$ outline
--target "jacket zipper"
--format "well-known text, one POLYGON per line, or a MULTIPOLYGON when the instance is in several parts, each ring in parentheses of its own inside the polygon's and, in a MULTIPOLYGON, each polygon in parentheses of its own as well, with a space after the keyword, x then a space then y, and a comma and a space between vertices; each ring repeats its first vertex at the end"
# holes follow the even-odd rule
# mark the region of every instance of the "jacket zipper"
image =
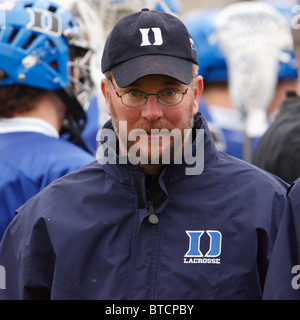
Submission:
MULTIPOLYGON (((141 179, 140 175, 135 175, 134 178, 135 182, 135 186, 138 194, 138 204, 140 209, 145 207, 143 196, 141 183, 141 179)), ((157 224, 159 220, 157 215, 155 213, 154 205, 153 201, 149 200, 147 200, 146 205, 147 203, 147 209, 149 210, 150 214, 148 218, 149 223, 155 225, 157 224)), ((156 203, 159 207, 165 200, 167 195, 163 195, 156 203)), ((150 194, 150 190, 146 189, 147 199, 150 199, 151 199, 150 194)))
POLYGON ((149 223, 155 225, 158 223, 158 217, 155 213, 154 206, 153 202, 150 200, 148 201, 147 202, 147 206, 150 213, 149 217, 148 218, 149 223))

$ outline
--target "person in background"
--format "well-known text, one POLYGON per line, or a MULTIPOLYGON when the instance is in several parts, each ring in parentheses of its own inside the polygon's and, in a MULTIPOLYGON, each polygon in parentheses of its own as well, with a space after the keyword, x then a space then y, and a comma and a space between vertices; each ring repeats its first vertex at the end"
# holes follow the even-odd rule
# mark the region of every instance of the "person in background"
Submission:
POLYGON ((290 93, 282 103, 280 111, 274 123, 268 130, 263 138, 259 147, 256 160, 270 171, 275 173, 288 181, 293 180, 289 188, 283 216, 270 261, 270 266, 267 275, 265 288, 263 294, 264 300, 300 300, 300 212, 300 207, 299 196, 300 192, 299 149, 299 140, 300 92, 299 80, 300 74, 300 41, 299 18, 299 12, 295 12, 297 13, 292 21, 295 52, 298 59, 298 85, 296 91, 290 93), (261 149, 265 145, 266 156, 262 158, 261 149), (274 148, 272 154, 269 149, 269 146, 274 148))
MULTIPOLYGON (((90 78, 88 62, 91 53, 86 41, 82 38, 79 28, 70 12, 57 4, 46 1, 23 1, 0 1, 0 7, 5 13, 5 25, 0 32, 0 161, 13 166, 21 171, 35 183, 39 191, 56 179, 95 160, 94 156, 90 153, 83 140, 81 134, 86 122, 86 116, 83 106, 93 85, 90 78), (61 136, 68 136, 68 141, 61 136)), ((5 210, 0 213, 11 217, 12 213, 5 210)), ((20 193, 20 199, 27 200, 25 196, 20 193)), ((5 180, 0 182, 5 185, 5 180)))
POLYGON ((291 183, 288 192, 283 216, 272 254, 263 295, 264 300, 300 300, 300 204, 299 199, 300 199, 299 142, 300 132, 299 128, 300 118, 300 88, 299 84, 300 72, 300 45, 299 10, 292 20, 292 30, 295 52, 298 59, 298 82, 296 91, 290 92, 286 99, 282 102, 279 113, 277 117, 272 125, 261 139, 261 143, 258 147, 255 159, 257 163, 291 183), (263 147, 266 154, 262 154, 263 147))
POLYGON ((298 82, 294 90, 288 91, 286 98, 281 101, 279 112, 274 121, 262 137, 253 156, 253 164, 263 169, 276 175, 290 184, 300 177, 300 168, 299 164, 300 154, 300 128, 299 124, 300 110, 300 85, 299 81, 300 71, 300 34, 298 28, 293 28, 292 30, 294 42, 294 49, 297 57, 298 75, 298 82))
POLYGON ((267 122, 271 123, 278 108, 278 101, 284 98, 285 91, 294 87, 297 74, 295 58, 291 42, 291 34, 288 26, 290 19, 291 6, 285 3, 279 4, 268 4, 255 1, 235 4, 222 8, 194 10, 184 15, 183 19, 195 42, 198 48, 199 64, 199 73, 204 76, 205 88, 199 106, 199 111, 203 113, 207 119, 218 149, 238 158, 250 161, 253 153, 264 129, 260 129, 260 122, 255 122, 255 133, 251 140, 251 151, 245 152, 246 146, 245 132, 246 120, 245 113, 240 106, 241 100, 246 107, 251 101, 251 97, 256 96, 255 104, 259 107, 263 103, 266 107, 267 122), (234 49, 235 55, 226 53, 222 38, 231 32, 230 23, 235 23, 236 35, 232 34, 230 42, 232 46, 237 45, 238 49, 234 49), (270 37, 270 33, 276 34, 283 39, 284 46, 280 43, 268 43, 264 38, 270 37), (270 61, 274 58, 274 64, 269 66, 263 62, 267 49, 270 61), (265 73, 273 73, 269 80, 262 77, 258 71, 265 69, 265 73), (250 47, 237 42, 249 38, 250 47), (247 80, 243 79, 244 74, 251 80, 251 85, 246 84, 247 80), (268 87, 272 77, 277 81, 268 87), (222 17, 223 23, 222 27, 217 26, 222 17), (230 61, 230 56, 235 56, 236 60, 230 61), (252 46, 258 48, 252 52, 252 46), (258 91, 259 86, 265 90, 258 91), (243 89, 239 88, 244 81, 243 89), (233 73, 231 67, 236 70, 233 73), (257 88, 252 84, 258 84, 257 88), (237 76, 241 80, 236 80, 237 76))
POLYGON ((52 0, 56 3, 70 11, 80 29, 82 36, 87 42, 92 53, 89 58, 89 70, 93 85, 89 90, 89 96, 84 103, 83 108, 86 114, 86 124, 82 131, 81 136, 86 145, 92 154, 96 154, 98 146, 96 137, 99 130, 106 121, 106 113, 104 107, 105 102, 103 99, 100 88, 101 76, 101 63, 101 55, 104 47, 105 39, 104 27, 96 5, 93 0, 52 0))
POLYGON ((299 200, 300 190, 300 179, 298 178, 289 188, 284 212, 272 254, 271 256, 269 268, 267 273, 265 286, 263 294, 263 299, 268 300, 300 300, 300 235, 300 204, 299 200))

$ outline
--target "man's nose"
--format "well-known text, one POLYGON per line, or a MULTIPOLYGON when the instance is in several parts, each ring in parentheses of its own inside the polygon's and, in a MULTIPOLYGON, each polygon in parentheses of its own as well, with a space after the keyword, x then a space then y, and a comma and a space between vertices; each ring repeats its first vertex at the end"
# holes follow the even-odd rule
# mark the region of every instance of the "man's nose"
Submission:
POLYGON ((143 117, 148 120, 153 121, 160 119, 163 115, 163 108, 164 106, 160 104, 158 100, 156 95, 149 95, 145 105, 142 106, 142 117, 143 117))

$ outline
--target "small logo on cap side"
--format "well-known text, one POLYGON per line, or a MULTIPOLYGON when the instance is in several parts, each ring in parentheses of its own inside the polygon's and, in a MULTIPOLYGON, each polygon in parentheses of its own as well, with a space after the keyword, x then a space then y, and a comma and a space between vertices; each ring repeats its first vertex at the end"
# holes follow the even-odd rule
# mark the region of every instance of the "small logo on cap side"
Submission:
POLYGON ((194 42, 192 38, 190 38, 191 48, 193 50, 197 50, 194 42))
POLYGON ((149 39, 149 34, 150 28, 141 28, 139 29, 141 33, 142 37, 142 42, 140 46, 160 45, 164 44, 163 43, 163 39, 161 29, 157 27, 155 27, 151 28, 151 29, 154 35, 155 42, 152 44, 149 39))

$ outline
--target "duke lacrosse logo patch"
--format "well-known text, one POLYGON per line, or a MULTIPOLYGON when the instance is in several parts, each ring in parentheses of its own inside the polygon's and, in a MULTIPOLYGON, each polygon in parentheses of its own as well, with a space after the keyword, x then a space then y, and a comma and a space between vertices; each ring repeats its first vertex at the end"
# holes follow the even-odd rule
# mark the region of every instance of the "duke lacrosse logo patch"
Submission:
POLYGON ((214 230, 202 230, 192 231, 188 230, 186 233, 189 239, 189 245, 187 253, 184 256, 183 263, 204 264, 220 264, 222 260, 218 257, 221 255, 222 239, 222 235, 220 231, 214 230))

